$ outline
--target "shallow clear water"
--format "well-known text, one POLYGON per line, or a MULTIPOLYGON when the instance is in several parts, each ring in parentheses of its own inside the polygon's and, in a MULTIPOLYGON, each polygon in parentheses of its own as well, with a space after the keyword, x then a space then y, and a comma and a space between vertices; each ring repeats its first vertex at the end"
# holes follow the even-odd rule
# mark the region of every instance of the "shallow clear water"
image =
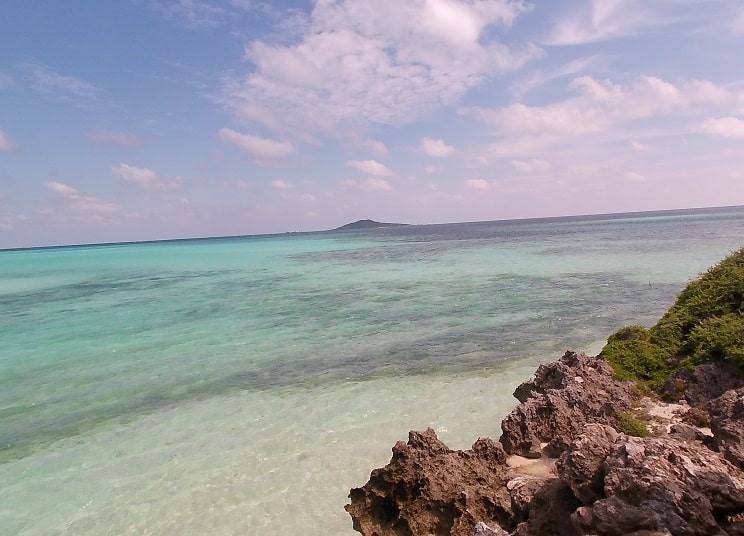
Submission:
POLYGON ((744 208, 620 216, 390 228, 364 231, 7 251, 0 252, 0 523, 7 534, 354 534, 343 507, 349 488, 365 483, 371 469, 387 462, 394 441, 405 438, 408 430, 432 426, 452 447, 465 448, 481 435, 499 436, 499 421, 514 404, 510 392, 541 362, 558 357, 567 347, 596 353, 610 332, 627 323, 652 324, 687 281, 744 243, 744 208))

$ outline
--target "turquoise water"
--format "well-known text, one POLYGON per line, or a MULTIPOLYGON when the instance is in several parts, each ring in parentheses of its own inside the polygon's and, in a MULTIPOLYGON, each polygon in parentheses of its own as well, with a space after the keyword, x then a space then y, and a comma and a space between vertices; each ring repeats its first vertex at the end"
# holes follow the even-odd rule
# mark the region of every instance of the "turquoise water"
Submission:
POLYGON ((744 208, 617 216, 405 227, 364 231, 0 251, 0 526, 6 534, 354 534, 343 508, 349 488, 365 482, 371 469, 387 462, 391 446, 412 428, 434 427, 445 441, 460 449, 483 435, 499 436, 498 422, 514 403, 509 393, 540 362, 555 358, 568 348, 597 352, 610 332, 627 323, 652 324, 691 278, 744 244, 744 208))

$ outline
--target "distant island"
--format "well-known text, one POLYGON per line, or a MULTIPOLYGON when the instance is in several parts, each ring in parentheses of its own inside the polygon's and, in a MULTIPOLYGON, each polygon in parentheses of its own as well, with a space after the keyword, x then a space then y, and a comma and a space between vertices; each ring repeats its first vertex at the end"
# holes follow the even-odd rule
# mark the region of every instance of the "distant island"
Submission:
POLYGON ((376 228, 398 226, 403 226, 408 224, 396 223, 389 223, 379 222, 369 219, 363 219, 355 222, 346 224, 333 230, 335 231, 348 230, 371 229, 376 228))

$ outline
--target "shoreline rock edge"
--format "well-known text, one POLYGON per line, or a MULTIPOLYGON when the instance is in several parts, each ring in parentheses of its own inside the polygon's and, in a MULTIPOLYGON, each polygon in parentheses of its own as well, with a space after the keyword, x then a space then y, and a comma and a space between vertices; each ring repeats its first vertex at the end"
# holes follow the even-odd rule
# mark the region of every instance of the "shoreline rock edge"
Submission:
POLYGON ((614 380, 611 366, 602 358, 568 351, 557 361, 539 366, 533 378, 517 387, 514 394, 519 403, 502 422, 499 441, 480 437, 469 450, 451 450, 430 430, 409 433, 408 442, 397 442, 389 465, 373 470, 366 485, 351 490, 346 510, 351 516, 354 529, 365 536, 479 536, 598 535, 744 535, 744 390, 740 381, 724 392, 698 393, 694 410, 708 413, 710 429, 689 425, 691 409, 686 403, 670 404, 644 399, 633 383, 614 380), (655 435, 648 437, 634 437, 622 432, 624 416, 643 411, 655 435))

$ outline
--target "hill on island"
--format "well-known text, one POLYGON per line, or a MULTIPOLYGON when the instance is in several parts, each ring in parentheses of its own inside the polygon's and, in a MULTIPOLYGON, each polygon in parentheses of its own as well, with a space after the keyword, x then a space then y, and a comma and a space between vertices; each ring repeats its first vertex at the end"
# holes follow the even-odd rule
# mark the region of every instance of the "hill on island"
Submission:
POLYGON ((348 230, 371 229, 384 227, 401 226, 408 224, 394 223, 389 223, 379 222, 369 219, 358 220, 358 221, 346 224, 333 230, 336 231, 344 230, 348 230))

